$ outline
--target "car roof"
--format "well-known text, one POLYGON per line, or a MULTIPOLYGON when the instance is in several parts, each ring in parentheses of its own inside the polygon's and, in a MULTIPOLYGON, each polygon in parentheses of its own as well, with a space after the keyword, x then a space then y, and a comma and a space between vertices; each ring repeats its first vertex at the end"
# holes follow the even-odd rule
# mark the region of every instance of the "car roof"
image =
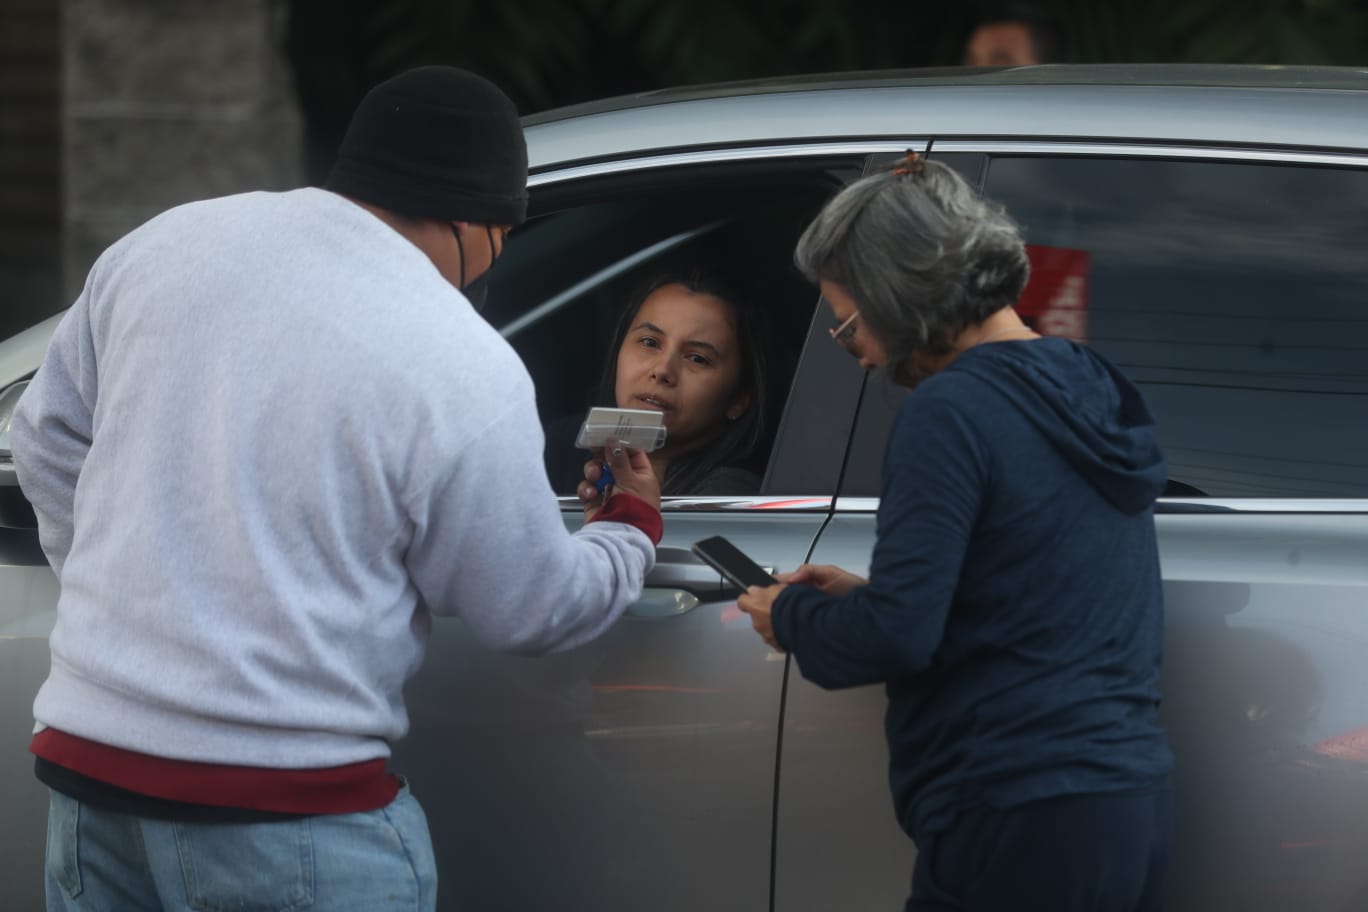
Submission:
POLYGON ((533 171, 570 163, 697 147, 870 139, 964 138, 1090 140, 1233 145, 1244 147, 1360 151, 1368 149, 1368 68, 1132 64, 1128 65, 1049 65, 1017 68, 890 71, 791 77, 647 92, 567 107, 524 118, 533 171))

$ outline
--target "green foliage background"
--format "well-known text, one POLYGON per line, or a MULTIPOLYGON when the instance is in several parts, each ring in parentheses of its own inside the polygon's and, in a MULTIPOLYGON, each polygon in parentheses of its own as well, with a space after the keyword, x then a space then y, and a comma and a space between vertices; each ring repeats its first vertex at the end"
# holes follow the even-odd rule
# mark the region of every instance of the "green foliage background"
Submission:
POLYGON ((1368 63, 1368 4, 1360 0, 1175 0, 1094 2, 1090 0, 1058 0, 1050 4, 1066 25, 1078 52, 1074 56, 1080 62, 1175 62, 1361 66, 1368 63))
MULTIPOLYGON (((597 98, 689 84, 802 73, 956 64, 975 13, 971 4, 809 0, 367 0, 290 0, 289 52, 310 127, 311 172, 324 167, 353 107, 367 88, 394 73, 416 64, 440 62, 466 66, 498 82, 526 113, 597 98)), ((1368 66, 1368 0, 1051 0, 1039 4, 1057 15, 1068 38, 1068 59, 1078 62, 1206 62, 1368 66)))

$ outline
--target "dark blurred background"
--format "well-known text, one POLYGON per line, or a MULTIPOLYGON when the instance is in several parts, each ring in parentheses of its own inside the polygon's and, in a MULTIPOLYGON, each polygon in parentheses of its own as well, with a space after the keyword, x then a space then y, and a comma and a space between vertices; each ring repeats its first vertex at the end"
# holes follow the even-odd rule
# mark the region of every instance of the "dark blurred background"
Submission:
POLYGON ((1054 0, 993 4, 799 0, 292 0, 4 0, 0 7, 0 339, 62 308, 78 293, 90 263, 107 244, 155 213, 179 202, 251 189, 280 189, 323 180, 352 108, 371 85, 409 66, 440 61, 469 67, 503 85, 525 114, 596 98, 689 84, 814 72, 959 65, 972 30, 984 20, 1027 15, 1052 38, 1045 62, 1219 62, 1360 66, 1368 63, 1368 0, 1054 0))

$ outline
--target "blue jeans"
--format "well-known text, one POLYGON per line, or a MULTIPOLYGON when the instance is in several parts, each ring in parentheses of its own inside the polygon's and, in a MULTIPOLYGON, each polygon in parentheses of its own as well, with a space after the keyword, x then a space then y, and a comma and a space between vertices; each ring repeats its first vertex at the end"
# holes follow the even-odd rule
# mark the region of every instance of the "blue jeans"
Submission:
POLYGON ((114 911, 185 912, 318 910, 322 912, 377 912, 381 910, 435 910, 437 876, 426 816, 405 785, 389 806, 372 812, 317 816, 281 822, 238 824, 168 822, 105 811, 51 791, 46 858, 47 912, 114 911))

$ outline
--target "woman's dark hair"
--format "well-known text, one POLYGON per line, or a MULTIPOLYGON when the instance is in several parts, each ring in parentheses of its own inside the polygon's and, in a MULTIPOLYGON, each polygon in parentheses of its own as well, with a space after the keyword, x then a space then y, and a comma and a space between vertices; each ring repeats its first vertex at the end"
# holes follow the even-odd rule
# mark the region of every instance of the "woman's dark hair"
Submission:
POLYGON ((890 168, 852 183, 828 203, 799 238, 794 263, 810 281, 832 280, 851 294, 860 312, 860 321, 882 341, 888 358, 887 373, 898 384, 913 386, 921 379, 919 356, 948 354, 957 335, 1001 309, 1016 304, 1029 276, 1029 263, 1018 228, 1002 207, 980 198, 955 171, 942 163, 910 155, 890 168))
POLYGON ((651 294, 666 286, 679 285, 693 294, 715 297, 728 305, 733 317, 741 359, 741 368, 738 389, 750 392, 750 405, 737 419, 726 421, 720 434, 692 449, 679 454, 671 461, 661 485, 663 495, 687 495, 715 470, 729 466, 745 467, 765 439, 767 406, 769 402, 769 361, 766 351, 769 335, 764 324, 764 314, 751 297, 743 293, 738 283, 714 269, 697 265, 657 274, 639 287, 620 317, 606 361, 597 401, 615 402, 618 354, 639 310, 651 294))

